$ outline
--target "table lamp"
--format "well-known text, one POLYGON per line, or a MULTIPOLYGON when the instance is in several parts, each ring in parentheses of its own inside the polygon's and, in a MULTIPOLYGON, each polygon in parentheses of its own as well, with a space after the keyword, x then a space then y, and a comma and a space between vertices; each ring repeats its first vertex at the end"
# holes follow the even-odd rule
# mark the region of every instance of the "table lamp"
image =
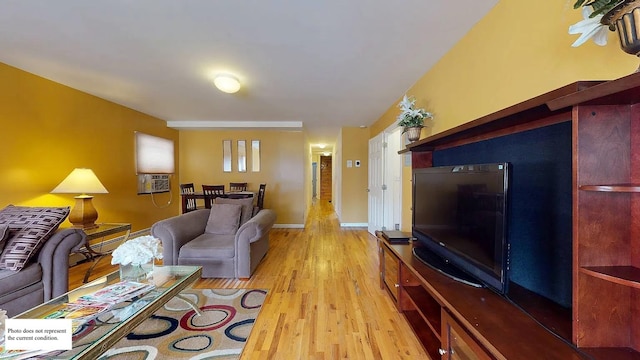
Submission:
POLYGON ((83 168, 75 168, 58 186, 51 191, 51 193, 80 193, 81 195, 75 196, 76 202, 74 207, 69 214, 69 220, 75 228, 89 229, 99 227, 95 223, 98 217, 98 214, 92 203, 93 196, 86 194, 91 193, 109 193, 91 169, 83 168))

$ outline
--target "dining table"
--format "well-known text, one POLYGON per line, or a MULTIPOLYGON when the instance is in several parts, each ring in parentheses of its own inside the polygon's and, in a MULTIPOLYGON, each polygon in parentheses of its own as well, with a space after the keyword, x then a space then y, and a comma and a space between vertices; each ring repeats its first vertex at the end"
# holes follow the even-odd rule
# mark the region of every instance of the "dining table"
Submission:
MULTIPOLYGON (((258 193, 251 191, 238 191, 236 192, 226 192, 221 195, 216 195, 215 197, 235 199, 253 198, 258 193)), ((203 204, 201 206, 197 206, 197 208, 205 208, 206 201, 204 201, 207 196, 202 192, 196 192, 189 194, 181 194, 183 204, 189 199, 195 199, 197 205, 198 200, 202 200, 203 204)))

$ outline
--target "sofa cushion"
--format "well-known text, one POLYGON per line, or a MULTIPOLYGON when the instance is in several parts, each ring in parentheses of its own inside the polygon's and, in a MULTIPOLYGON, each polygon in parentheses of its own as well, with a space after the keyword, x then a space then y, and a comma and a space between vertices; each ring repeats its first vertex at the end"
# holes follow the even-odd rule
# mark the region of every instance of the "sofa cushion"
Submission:
POLYGON ((8 294, 37 283, 42 280, 42 269, 39 263, 33 262, 26 266, 20 271, 0 270, 0 294, 8 294))
POLYGON ((69 214, 70 207, 26 207, 9 205, 0 211, 0 224, 5 224, 9 226, 10 234, 6 241, 6 245, 0 256, 0 269, 12 270, 14 271, 21 270, 36 253, 44 243, 56 230, 69 214))
POLYGON ((227 235, 233 235, 238 231, 241 214, 241 210, 242 206, 238 204, 212 204, 209 216, 205 230, 205 233, 227 235))
POLYGON ((224 198, 218 198, 214 199, 216 204, 238 204, 242 206, 241 217, 240 222, 240 226, 250 220, 253 215, 253 204, 254 200, 253 197, 240 199, 224 198))
POLYGON ((204 259, 221 258, 233 258, 235 254, 235 235, 231 234, 226 235, 214 234, 209 234, 205 233, 197 237, 180 248, 179 258, 200 258, 204 259))
POLYGON ((8 237, 10 232, 9 230, 9 226, 6 224, 0 224, 0 254, 4 248, 6 244, 6 241, 8 237))

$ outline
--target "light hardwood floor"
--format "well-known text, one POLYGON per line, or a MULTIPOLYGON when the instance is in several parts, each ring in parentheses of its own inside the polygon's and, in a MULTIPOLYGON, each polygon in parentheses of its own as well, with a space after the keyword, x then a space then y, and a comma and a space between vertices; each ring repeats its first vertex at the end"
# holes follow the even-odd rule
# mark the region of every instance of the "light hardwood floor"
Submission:
MULTIPOLYGON (((378 259, 376 239, 362 228, 341 228, 331 204, 325 201, 319 201, 312 206, 305 229, 275 229, 271 231, 270 250, 250 280, 244 281, 229 279, 201 279, 193 286, 197 288, 257 288, 268 289, 268 296, 246 345, 241 359, 429 359, 406 322, 397 311, 386 292, 380 289, 378 274, 378 259)), ((80 285, 87 263, 70 268, 70 286, 74 287, 80 285)), ((92 278, 113 269, 108 260, 104 258, 92 278)))

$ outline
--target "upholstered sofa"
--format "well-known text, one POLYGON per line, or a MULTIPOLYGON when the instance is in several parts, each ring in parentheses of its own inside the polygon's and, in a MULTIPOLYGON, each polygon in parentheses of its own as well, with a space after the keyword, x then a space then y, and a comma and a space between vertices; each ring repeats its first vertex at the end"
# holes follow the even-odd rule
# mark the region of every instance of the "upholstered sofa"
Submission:
POLYGON ((6 310, 8 316, 16 315, 64 293, 68 291, 68 279, 69 257, 70 253, 79 249, 86 243, 86 235, 82 230, 69 228, 65 229, 58 229, 59 224, 68 216, 68 208, 39 208, 9 206, 0 210, 0 240, 2 251, 0 258, 0 309, 6 310))
POLYGON ((226 200, 227 204, 216 203, 212 205, 211 209, 202 209, 190 212, 157 222, 151 227, 151 234, 162 241, 163 249, 163 260, 165 265, 198 265, 203 266, 202 278, 233 278, 248 279, 266 254, 269 247, 269 232, 277 218, 274 211, 270 209, 263 209, 253 215, 253 206, 234 205, 232 201, 226 200))

